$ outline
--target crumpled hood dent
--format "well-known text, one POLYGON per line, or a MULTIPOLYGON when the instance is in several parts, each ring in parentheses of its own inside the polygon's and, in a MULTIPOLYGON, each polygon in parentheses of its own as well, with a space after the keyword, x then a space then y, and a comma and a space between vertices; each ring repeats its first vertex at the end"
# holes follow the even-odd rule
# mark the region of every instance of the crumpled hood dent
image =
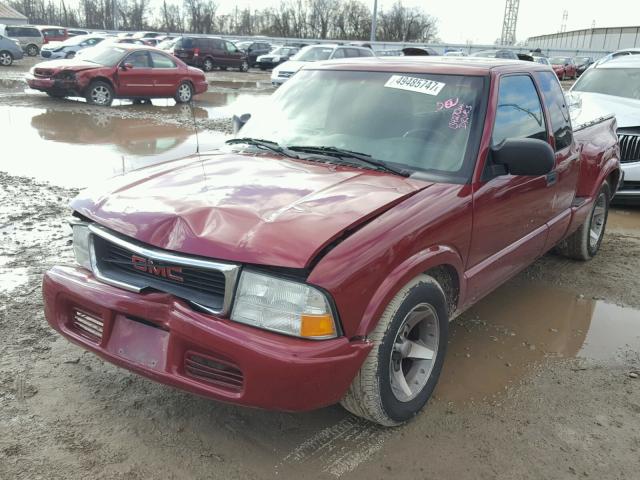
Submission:
POLYGON ((227 261, 304 269, 323 248, 341 235, 376 216, 431 183, 374 171, 278 158, 261 155, 215 154, 200 160, 196 157, 165 163, 111 180, 107 189, 99 192, 88 190, 80 194, 72 203, 72 207, 81 214, 112 230, 162 249, 227 261))

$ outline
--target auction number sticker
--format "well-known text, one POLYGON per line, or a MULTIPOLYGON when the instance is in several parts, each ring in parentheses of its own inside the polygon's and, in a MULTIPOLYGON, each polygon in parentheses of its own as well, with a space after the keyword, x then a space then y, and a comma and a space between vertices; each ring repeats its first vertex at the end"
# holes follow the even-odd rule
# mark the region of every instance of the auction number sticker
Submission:
POLYGON ((446 84, 441 82, 416 77, 397 75, 392 75, 383 87, 412 91, 435 96, 439 94, 446 84))

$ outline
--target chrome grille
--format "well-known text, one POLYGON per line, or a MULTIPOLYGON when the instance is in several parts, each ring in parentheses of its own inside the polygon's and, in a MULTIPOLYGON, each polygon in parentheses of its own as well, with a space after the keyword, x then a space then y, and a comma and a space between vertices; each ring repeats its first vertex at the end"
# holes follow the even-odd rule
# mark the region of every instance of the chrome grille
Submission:
POLYGON ((621 152, 621 163, 625 163, 634 162, 640 161, 640 134, 618 134, 618 138, 621 152))
POLYGON ((103 333, 103 322, 101 317, 76 309, 74 309, 72 322, 75 329, 85 337, 97 343, 101 341, 103 333))
POLYGON ((233 291, 239 269, 237 265, 185 256, 154 248, 124 238, 91 224, 92 240, 92 265, 97 278, 107 283, 136 292, 151 289, 172 294, 185 300, 210 313, 227 314, 230 308, 233 291))

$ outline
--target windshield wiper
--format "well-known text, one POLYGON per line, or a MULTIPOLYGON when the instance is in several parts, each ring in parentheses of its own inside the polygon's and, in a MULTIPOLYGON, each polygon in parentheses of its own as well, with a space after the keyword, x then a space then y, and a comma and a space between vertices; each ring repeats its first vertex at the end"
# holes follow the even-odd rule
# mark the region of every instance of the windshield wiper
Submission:
POLYGON ((286 149, 281 146, 276 142, 268 140, 248 137, 244 137, 240 138, 235 138, 225 141, 225 143, 230 145, 237 144, 245 144, 268 150, 291 158, 299 158, 298 156, 286 149))
POLYGON ((289 150, 307 153, 333 156, 342 159, 348 158, 357 160, 362 163, 370 165, 382 170, 406 177, 410 176, 411 172, 407 170, 393 167, 381 160, 373 158, 372 156, 368 154, 330 146, 287 146, 289 150))

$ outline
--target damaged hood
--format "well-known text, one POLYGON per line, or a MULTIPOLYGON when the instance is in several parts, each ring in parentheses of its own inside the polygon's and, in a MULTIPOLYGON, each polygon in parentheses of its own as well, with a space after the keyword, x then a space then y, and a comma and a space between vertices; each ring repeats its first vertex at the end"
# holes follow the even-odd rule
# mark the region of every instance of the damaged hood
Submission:
POLYGON ((159 248, 228 261, 295 268, 305 268, 320 250, 348 230, 377 215, 395 203, 432 184, 427 182, 375 171, 261 155, 231 154, 220 153, 170 162, 143 169, 109 181, 106 188, 85 190, 71 203, 75 211, 112 230, 159 248))
POLYGON ((616 116, 617 127, 621 128, 628 127, 640 126, 640 100, 590 92, 586 92, 571 90, 567 96, 573 125, 577 125, 581 123, 585 123, 589 120, 600 117, 612 114, 616 116))
POLYGON ((41 68, 45 68, 55 70, 65 70, 80 71, 89 69, 104 68, 106 67, 103 65, 97 64, 93 62, 83 61, 82 60, 73 58, 74 59, 66 59, 50 60, 36 65, 36 67, 41 68))

